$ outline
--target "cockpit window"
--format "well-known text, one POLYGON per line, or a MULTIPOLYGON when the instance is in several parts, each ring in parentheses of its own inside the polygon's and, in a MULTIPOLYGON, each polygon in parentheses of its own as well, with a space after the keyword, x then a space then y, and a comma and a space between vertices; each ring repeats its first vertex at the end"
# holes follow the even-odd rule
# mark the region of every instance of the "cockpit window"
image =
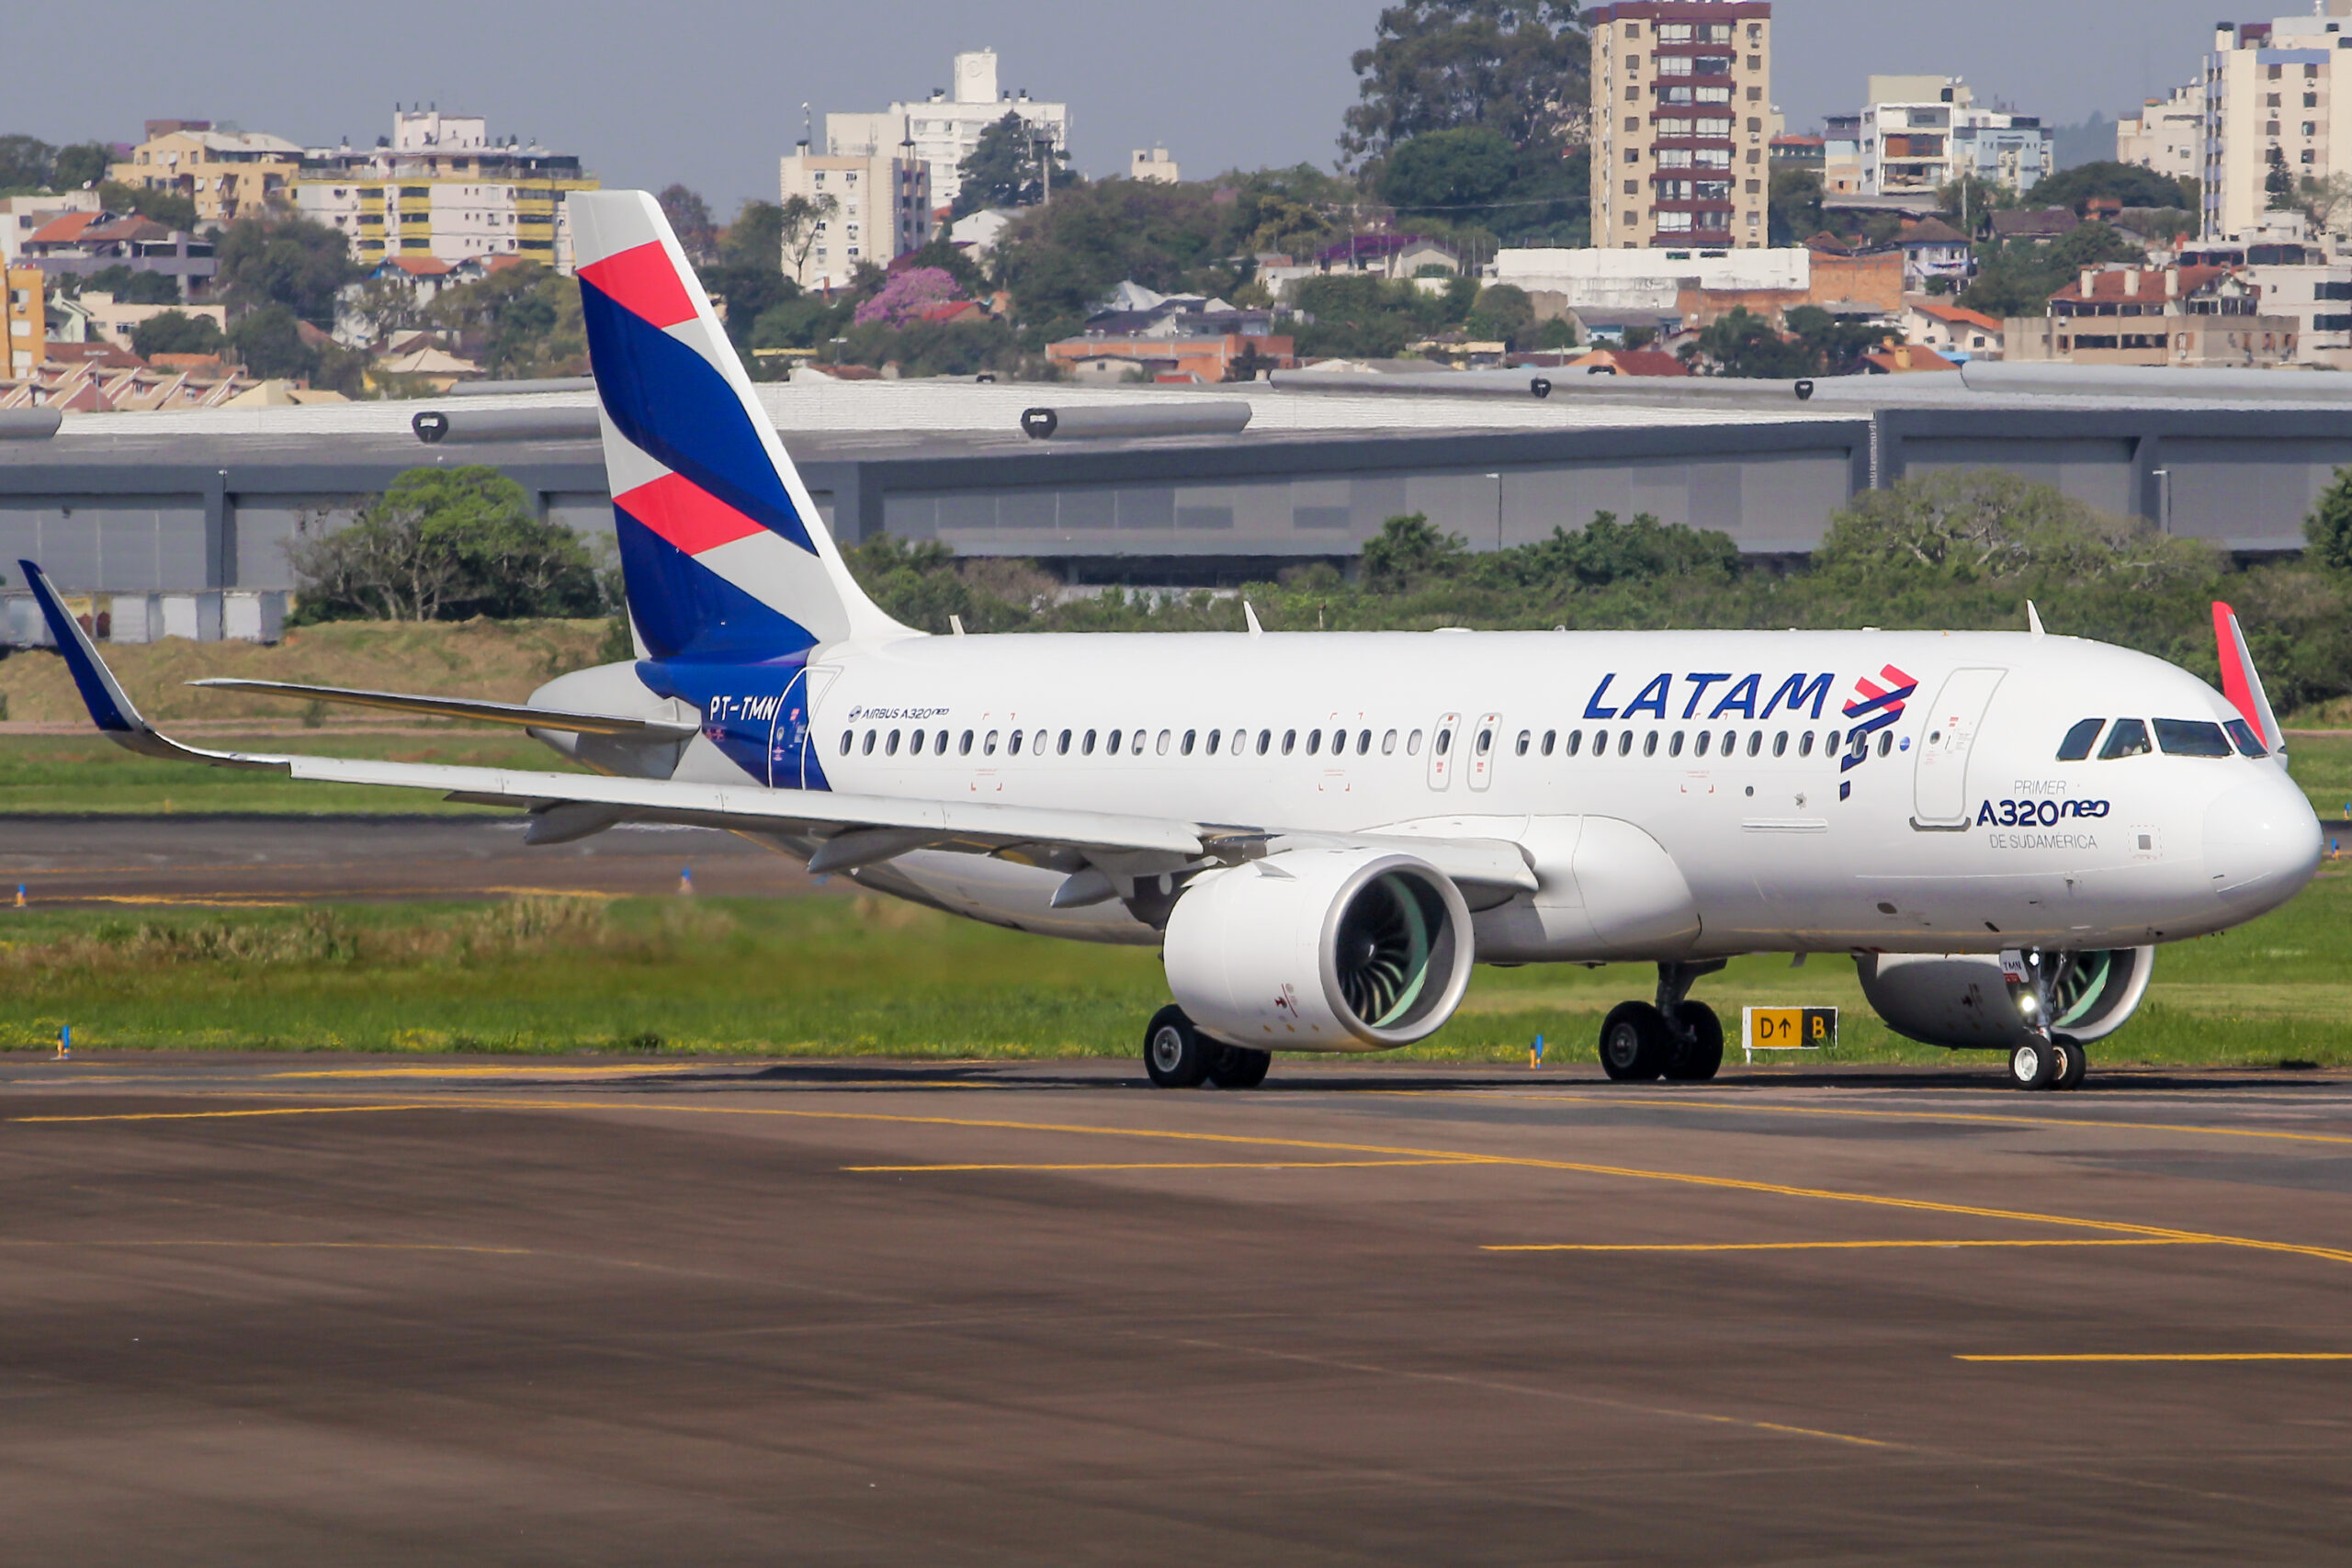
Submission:
POLYGON ((2262 758, 2267 755, 2267 750, 2246 721, 2240 719, 2227 721, 2223 728, 2241 753, 2249 758, 2262 758))
POLYGON ((2100 760, 2112 760, 2149 753, 2153 750, 2145 725, 2138 718, 2127 718, 2117 721, 2099 754, 2100 760))
POLYGON ((2154 724, 2160 750, 2168 755, 2226 758, 2233 754, 2231 746, 2220 725, 2212 721, 2157 718, 2154 724))
POLYGON ((2080 721, 2068 730, 2057 752, 2057 760, 2064 761, 2078 761, 2088 757, 2106 721, 2102 718, 2088 718, 2080 721))

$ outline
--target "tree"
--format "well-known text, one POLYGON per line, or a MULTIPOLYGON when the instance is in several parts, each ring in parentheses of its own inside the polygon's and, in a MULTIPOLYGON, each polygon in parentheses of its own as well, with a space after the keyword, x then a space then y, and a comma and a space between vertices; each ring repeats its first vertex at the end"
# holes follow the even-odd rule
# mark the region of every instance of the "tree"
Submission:
POLYGON ((101 205, 108 211, 131 213, 150 219, 175 231, 195 232, 199 220, 193 198, 174 191, 156 189, 106 181, 99 186, 101 205))
POLYGON ((1387 518, 1380 534, 1365 542, 1360 560, 1364 587, 1375 592, 1407 592, 1432 579, 1448 576, 1459 570, 1468 555, 1466 544, 1459 536, 1444 532, 1430 523, 1424 513, 1387 518))
POLYGON ((366 343, 379 344, 398 333, 417 327, 424 321, 424 308, 413 287, 404 276, 378 276, 366 278, 345 299, 340 310, 359 321, 366 343))
POLYGON ((776 203, 752 199, 744 201, 735 219, 718 237, 719 259, 728 265, 748 268, 762 268, 773 272, 781 270, 784 252, 783 208, 776 203))
POLYGON ((66 146, 58 150, 52 173, 52 184, 57 190, 75 190, 102 185, 115 158, 113 149, 104 142, 91 141, 66 146))
POLYGON ((2346 203, 2352 203, 2352 175, 2338 173, 2321 177, 2303 176, 2297 185, 2293 207, 2305 216, 2314 234, 2323 234, 2332 231, 2339 221, 2352 213, 2346 203))
POLYGON ((2311 558, 2330 571, 2342 576, 2352 576, 2352 468, 2337 468, 2331 485, 2321 494, 2303 525, 2311 558))
POLYGON ((1514 178, 1513 145, 1496 131, 1481 125, 1424 133, 1398 144, 1382 164, 1377 183, 1382 198, 1406 211, 1453 212, 1481 206, 1501 197, 1514 178))
POLYGON ((1361 101, 1347 110, 1339 144, 1352 164, 1383 160, 1407 141, 1430 132, 1480 127, 1495 131, 1514 147, 1556 147, 1565 142, 1588 100, 1588 39, 1569 0, 1405 0, 1380 11, 1374 44, 1351 57, 1361 101))
POLYGON ((1771 175, 1768 202, 1770 243, 1775 246, 1796 246, 1824 231, 1823 179, 1819 170, 1783 168, 1771 175))
POLYGON ((309 378, 317 367, 317 353, 302 340, 299 320, 285 306, 273 304, 243 314, 231 327, 227 339, 246 370, 256 378, 298 379, 309 378))
POLYGON ((812 198, 795 194, 784 201, 776 209, 776 228, 783 256, 788 264, 787 269, 797 276, 805 271, 808 255, 827 224, 839 215, 839 198, 828 193, 812 198))
POLYGON ((1207 186, 1196 184, 1170 185, 1121 179, 1072 188, 1044 208, 1024 215, 1001 238, 996 253, 998 270, 1035 344, 1073 333, 1120 280, 1130 279, 1164 293, 1189 289, 1221 294, 1244 280, 1246 263, 1234 264, 1227 213, 1207 186))
POLYGON ((1057 183, 1069 180, 1066 153, 1013 111, 983 129, 974 149, 958 166, 962 182, 952 211, 957 219, 986 208, 1035 205, 1043 200, 1048 172, 1057 183))
POLYGON ((2004 582, 2058 585, 2106 584, 2141 593, 2213 572, 2217 564, 2212 547, 2201 541, 2169 537, 2144 521, 2105 513, 2049 486, 2000 470, 1944 470, 1860 494, 1834 518, 1814 558, 1815 571, 1834 586, 1852 590, 1962 586, 2004 582))
POLYGON ((536 517, 521 487, 492 467, 410 468, 346 527, 289 546, 308 619, 358 618, 416 621, 490 616, 593 615, 605 606, 594 558, 574 530, 536 517))
POLYGON ((891 326, 902 326, 929 306, 955 299, 960 291, 955 278, 943 269, 929 267, 910 267, 892 275, 888 284, 876 295, 856 306, 853 321, 859 326, 878 322, 891 326))
POLYGON ((1885 336, 1884 329, 1865 324, 1840 322, 1826 310, 1810 305, 1792 308, 1783 315, 1784 325, 1814 355, 1817 368, 1814 373, 1840 377, 1860 371, 1862 356, 1881 347, 1885 336))
POLYGON ((167 310, 147 319, 132 329, 133 351, 145 359, 159 354, 217 354, 225 344, 223 333, 209 316, 191 316, 178 310, 167 310))
POLYGON ((1419 226, 1469 225, 1482 228, 1508 243, 1585 243, 1589 236, 1589 154, 1545 143, 1520 149, 1491 128, 1477 126, 1423 133, 1399 144, 1375 168, 1382 199, 1419 226))
POLYGON ((1529 295, 1516 285, 1494 284, 1478 290, 1474 303, 1463 324, 1471 338, 1486 341, 1501 340, 1513 348, 1523 347, 1535 330, 1534 306, 1529 295))
POLYGON ((1745 306, 1738 306, 1701 331, 1696 341, 1695 355, 1713 362, 1721 376, 1735 378, 1790 379, 1819 373, 1819 353, 1812 345, 1777 332, 1767 318, 1749 312, 1745 306))
POLYGON ((176 304, 182 298, 179 282, 168 274, 133 270, 129 265, 119 263, 81 277, 78 292, 107 292, 119 304, 176 304))
POLYGON ((0 137, 0 192, 13 191, 34 192, 51 186, 54 176, 57 148, 30 135, 12 134, 0 137))
POLYGON ((350 257, 345 235, 335 229, 302 219, 240 218, 221 233, 217 246, 218 270, 214 285, 232 305, 251 309, 274 305, 315 326, 332 328, 338 291, 359 275, 350 257))
POLYGON ((2040 180, 2023 197, 2024 203, 2040 209, 2064 207, 2082 214, 2092 197, 2110 197, 2130 208, 2188 207, 2180 182, 2141 165, 2109 161, 2080 164, 2040 180))
POLYGON ((534 263, 504 268, 481 279, 444 290, 424 310, 425 321, 457 335, 462 353, 481 364, 492 376, 503 378, 535 378, 580 375, 586 371, 586 339, 577 281, 534 263))
POLYGON ((1977 275, 1957 301, 1963 307, 1997 318, 2047 315, 2050 296, 2067 286, 2084 267, 2113 262, 2144 261, 2144 254, 2105 222, 2085 223, 2049 243, 2016 241, 1976 247, 1977 275))
POLYGON ((707 202, 699 194, 679 183, 673 183, 658 193, 656 199, 690 262, 698 266, 717 258, 718 231, 707 202))

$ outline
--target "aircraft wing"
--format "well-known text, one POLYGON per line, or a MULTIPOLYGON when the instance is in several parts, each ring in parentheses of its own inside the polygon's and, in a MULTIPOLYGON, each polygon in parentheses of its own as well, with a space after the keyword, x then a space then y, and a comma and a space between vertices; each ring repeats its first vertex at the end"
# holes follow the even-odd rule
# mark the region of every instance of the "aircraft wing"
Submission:
POLYGON ((187 682, 191 686, 304 698, 419 715, 514 725, 537 728, 653 740, 687 739, 698 732, 695 723, 566 711, 467 698, 373 691, 242 678, 215 677, 187 682))
MULTIPOLYGON (((1215 825, 1084 810, 763 788, 749 782, 737 785, 288 754, 212 750, 175 741, 144 720, 37 565, 20 562, 96 727, 117 743, 141 754, 220 766, 276 771, 299 779, 434 790, 463 802, 510 807, 533 812, 532 842, 558 842, 625 821, 675 823, 820 839, 808 863, 812 872, 848 870, 922 848, 996 854, 1042 864, 1083 864, 1069 857, 1107 852, 1238 862, 1278 852, 1293 835, 1262 827, 1215 825)), ((1537 880, 1517 846, 1492 840, 1425 839, 1317 832, 1298 837, 1317 843, 1344 842, 1417 855, 1459 881, 1532 890, 1537 880)))

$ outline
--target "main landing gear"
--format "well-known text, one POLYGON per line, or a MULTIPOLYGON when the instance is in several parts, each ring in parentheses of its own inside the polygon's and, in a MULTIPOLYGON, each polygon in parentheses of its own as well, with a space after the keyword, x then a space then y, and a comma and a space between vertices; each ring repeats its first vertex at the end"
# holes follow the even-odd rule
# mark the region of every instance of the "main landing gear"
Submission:
POLYGON ((2081 1083, 2087 1070, 2087 1055, 2081 1042, 2061 1035, 2030 1039, 2014 1049, 2009 1063, 2012 1084, 2024 1090, 2073 1089, 2081 1083))
POLYGON ((1660 963, 1656 1002, 1626 1001, 1611 1011, 1601 1028, 1599 1044, 1600 1060, 1609 1077, 1617 1081, 1703 1080, 1714 1077, 1723 1059, 1724 1035, 1721 1022, 1711 1007, 1688 999, 1688 990, 1700 977, 1724 968, 1724 959, 1698 963, 1660 963))
POLYGON ((1182 1089, 1197 1088, 1205 1082, 1225 1089, 1254 1089, 1263 1082, 1271 1065, 1271 1053, 1225 1044, 1200 1035, 1181 1008, 1171 1004, 1156 1012, 1147 1030, 1145 1043, 1146 1066, 1153 1083, 1159 1088, 1182 1089))

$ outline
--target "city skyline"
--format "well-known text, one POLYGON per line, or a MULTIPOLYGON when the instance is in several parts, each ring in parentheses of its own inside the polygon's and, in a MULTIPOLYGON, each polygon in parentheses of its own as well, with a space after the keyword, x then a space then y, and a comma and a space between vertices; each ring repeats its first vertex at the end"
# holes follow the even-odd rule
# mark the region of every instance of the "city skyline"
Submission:
MULTIPOLYGON (((1272 12, 1234 0, 1194 0, 1170 39, 1164 14, 1133 0, 1049 0, 975 21, 973 6, 918 0, 789 19, 748 0, 707 0, 683 9, 689 23, 644 36, 617 6, 526 0, 492 11, 427 0, 402 8, 403 31, 356 43, 289 0, 230 0, 197 14, 97 0, 69 12, 48 8, 10 23, 24 59, 74 60, 74 70, 27 73, 12 80, 6 131, 58 141, 134 140, 147 117, 210 117, 318 145, 347 136, 363 147, 389 130, 395 102, 488 116, 492 130, 577 153, 606 185, 660 186, 676 179, 701 189, 724 218, 745 197, 775 197, 776 158, 798 137, 806 101, 821 137, 825 112, 870 110, 944 86, 956 50, 994 46, 1006 86, 1071 104, 1075 167, 1092 177, 1125 171, 1131 148, 1166 145, 1192 172, 1334 161, 1340 114, 1356 95, 1348 55, 1371 41, 1381 0, 1327 0, 1272 12), (141 47, 111 51, 92 69, 89 41, 118 25, 141 47), (272 75, 254 71, 256 57, 284 62, 272 75)), ((1924 0, 1779 0, 1773 92, 1792 130, 1859 106, 1866 74, 1926 71, 1965 74, 1983 97, 2061 124, 2123 114, 2193 75, 2218 12, 2208 0, 1982 0, 1962 14, 1924 0), (2081 53, 2018 50, 2019 39, 2051 31, 2070 36, 2129 14, 2132 35, 2114 48, 2081 53)), ((2249 20, 2300 7, 2267 0, 2236 8, 2249 20)))

